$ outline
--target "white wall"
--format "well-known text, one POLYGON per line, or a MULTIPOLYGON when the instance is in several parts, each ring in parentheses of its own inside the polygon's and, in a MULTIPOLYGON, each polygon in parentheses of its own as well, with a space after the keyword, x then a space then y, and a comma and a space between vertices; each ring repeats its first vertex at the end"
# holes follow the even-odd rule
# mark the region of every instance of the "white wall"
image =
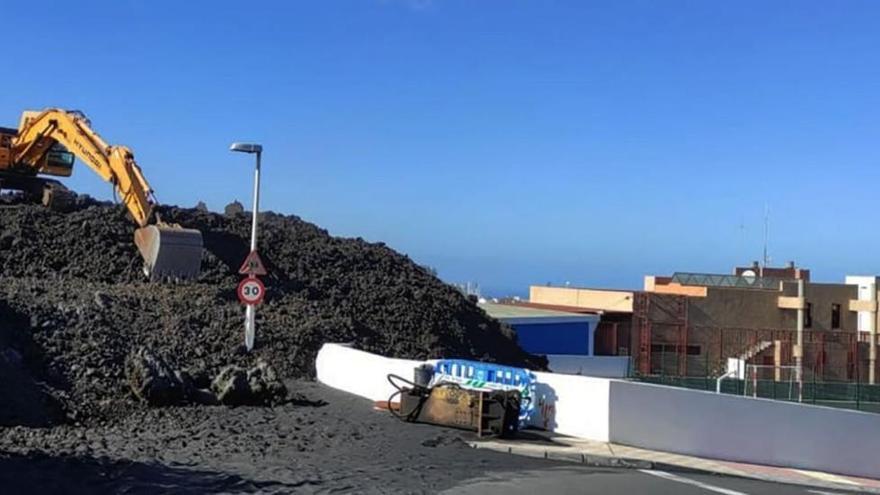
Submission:
POLYGON ((876 478, 880 476, 880 415, 761 399, 756 399, 633 382, 612 381, 610 391, 610 438, 612 442, 677 453, 751 463, 794 467, 876 478))
POLYGON ((539 398, 540 413, 532 425, 565 435, 605 442, 609 441, 609 387, 610 383, 609 379, 542 372, 535 372, 538 384, 536 387, 539 398))
POLYGON ((412 381, 414 368, 425 363, 421 361, 388 358, 354 349, 340 344, 324 344, 320 350, 316 360, 316 367, 317 377, 319 381, 334 388, 367 398, 373 401, 386 400, 397 390, 387 381, 387 374, 395 374, 412 381))
MULTIPOLYGON (((845 276, 845 283, 848 285, 858 285, 857 300, 871 300, 873 291, 874 292, 878 284, 878 277, 874 276, 845 276)), ((873 326, 873 314, 868 311, 857 311, 857 330, 865 332, 870 332, 873 326)))
MULTIPOLYGON (((608 441, 608 411, 609 381, 605 379, 560 374, 536 372, 538 380, 536 404, 539 414, 535 416, 532 426, 543 428, 563 434, 602 441, 608 441)), ((326 344, 320 349, 316 362, 317 380, 327 385, 375 401, 388 399, 395 390, 387 381, 387 374, 393 373, 411 380, 414 368, 424 362, 418 361, 388 358, 364 352, 339 344, 326 344)))
POLYGON ((746 364, 744 360, 736 358, 729 357, 727 358, 726 373, 733 373, 733 376, 730 378, 736 378, 741 380, 745 379, 745 374, 746 364))
POLYGON ((567 374, 609 378, 625 378, 629 375, 630 359, 628 356, 590 356, 568 355, 547 355, 549 369, 555 373, 563 373, 567 374))

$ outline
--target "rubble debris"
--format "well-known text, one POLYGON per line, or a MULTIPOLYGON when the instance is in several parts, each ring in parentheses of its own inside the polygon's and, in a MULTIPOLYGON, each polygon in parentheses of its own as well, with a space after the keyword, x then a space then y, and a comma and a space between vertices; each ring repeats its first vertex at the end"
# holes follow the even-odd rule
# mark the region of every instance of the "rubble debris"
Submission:
POLYGON ((287 390, 284 384, 277 375, 273 368, 265 362, 261 361, 247 371, 247 376, 248 384, 252 397, 258 404, 273 405, 279 404, 285 400, 287 396, 287 390))
POLYGON ((227 216, 233 216, 244 213, 244 206, 240 202, 236 200, 231 203, 227 204, 224 209, 224 214, 227 216))
POLYGON ((145 348, 141 347, 127 358, 125 367, 129 385, 135 396, 151 405, 158 406, 174 405, 184 402, 188 395, 183 377, 172 369, 162 358, 145 348))
POLYGON ((249 388, 246 371, 238 366, 231 365, 222 369, 212 382, 211 387, 219 402, 229 405, 245 404, 249 388))
MULTIPOLYGON (((126 359, 126 374, 132 393, 140 400, 152 406, 182 405, 190 403, 210 405, 216 404, 233 405, 279 405, 287 399, 287 389, 275 372, 267 363, 260 361, 248 370, 235 365, 225 366, 210 383, 210 388, 199 388, 196 382, 187 371, 175 370, 160 356, 145 348, 141 347, 126 359)), ((200 373, 199 383, 204 380, 200 373)))
MULTIPOLYGON (((249 251, 250 219, 247 215, 229 215, 172 207, 159 207, 162 220, 202 231, 205 249, 199 279, 185 284, 159 284, 146 282, 141 269, 142 261, 132 241, 133 224, 123 207, 79 196, 70 211, 63 213, 23 202, 19 196, 0 196, 0 285, 0 301, 22 317, 0 322, 12 348, 21 354, 28 370, 62 402, 69 415, 83 422, 113 420, 141 407, 126 383, 132 378, 143 396, 162 403, 175 400, 188 391, 177 385, 169 370, 188 370, 197 396, 228 365, 251 371, 261 361, 271 364, 278 379, 313 377, 315 356, 324 342, 349 342, 360 349, 393 357, 417 359, 456 357, 493 361, 540 369, 544 362, 524 352, 516 343, 511 330, 485 315, 475 304, 413 262, 383 244, 330 236, 326 231, 295 216, 261 212, 260 254, 270 273, 263 278, 268 294, 258 313, 255 351, 240 353, 243 337, 242 308, 233 291, 241 276, 236 272, 249 251), (132 363, 128 374, 125 360, 142 346, 161 356, 168 368, 149 360, 132 363)), ((211 402, 212 393, 189 399, 202 403, 211 402)))
POLYGON ((255 366, 246 370, 240 367, 233 365, 225 367, 212 382, 211 389, 215 394, 218 402, 227 405, 276 405, 281 403, 286 399, 287 389, 277 376, 272 368, 264 362, 260 362, 255 366))

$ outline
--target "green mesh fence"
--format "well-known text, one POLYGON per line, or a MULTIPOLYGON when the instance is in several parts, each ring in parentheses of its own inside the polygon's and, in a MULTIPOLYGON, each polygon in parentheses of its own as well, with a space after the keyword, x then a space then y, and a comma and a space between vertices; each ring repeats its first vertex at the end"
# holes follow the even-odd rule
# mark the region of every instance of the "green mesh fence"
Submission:
MULTIPOLYGON (((806 380, 803 385, 803 403, 870 412, 880 413, 880 385, 870 385, 853 382, 822 382, 806 380)), ((722 380, 721 393, 729 394, 794 402, 798 402, 798 387, 797 382, 766 380, 757 380, 757 388, 754 381, 731 379, 722 380)), ((699 390, 715 391, 716 381, 715 377, 685 377, 652 375, 653 376, 634 376, 632 380, 699 390)))

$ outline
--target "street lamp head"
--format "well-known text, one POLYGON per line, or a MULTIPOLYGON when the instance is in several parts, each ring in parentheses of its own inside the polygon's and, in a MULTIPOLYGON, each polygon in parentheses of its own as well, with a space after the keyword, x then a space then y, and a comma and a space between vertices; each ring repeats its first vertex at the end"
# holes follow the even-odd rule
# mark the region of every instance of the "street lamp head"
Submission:
POLYGON ((251 143, 247 143, 235 142, 230 147, 230 151, 249 153, 262 153, 262 146, 259 144, 251 143))

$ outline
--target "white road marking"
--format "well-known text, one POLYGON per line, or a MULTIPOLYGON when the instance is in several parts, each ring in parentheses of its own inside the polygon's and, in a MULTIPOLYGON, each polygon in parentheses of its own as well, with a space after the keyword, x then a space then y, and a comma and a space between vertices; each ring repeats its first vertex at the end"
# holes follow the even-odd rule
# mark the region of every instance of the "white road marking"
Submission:
POLYGON ((844 495, 839 492, 833 492, 817 490, 806 490, 810 493, 813 493, 819 495, 844 495))
POLYGON ((667 472, 655 470, 639 469, 640 472, 665 479, 681 483, 692 485, 710 491, 726 495, 748 495, 746 493, 712 485, 672 474, 667 472))
POLYGON ((805 470, 793 469, 792 470, 804 475, 819 479, 824 481, 828 481, 833 483, 860 486, 860 484, 843 477, 829 473, 805 470))

